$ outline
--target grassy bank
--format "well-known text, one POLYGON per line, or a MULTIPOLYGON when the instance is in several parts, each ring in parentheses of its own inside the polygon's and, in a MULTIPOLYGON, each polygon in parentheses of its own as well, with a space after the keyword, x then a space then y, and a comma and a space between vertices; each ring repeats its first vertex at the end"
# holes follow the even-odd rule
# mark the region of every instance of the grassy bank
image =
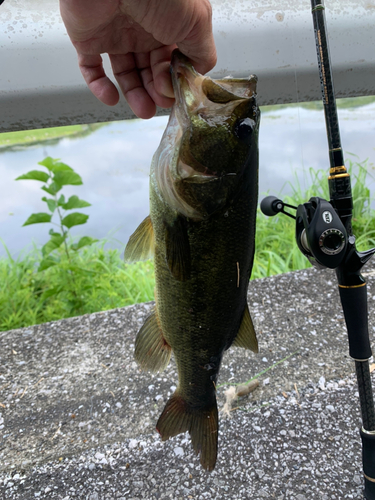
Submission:
POLYGON ((153 266, 151 261, 129 265, 125 264, 118 250, 103 250, 103 245, 95 245, 83 249, 73 257, 73 262, 69 263, 63 250, 60 251, 61 264, 47 269, 42 272, 36 272, 36 268, 42 257, 41 251, 36 248, 29 254, 18 260, 9 259, 0 259, 0 327, 1 331, 75 316, 152 300, 154 287, 153 266))
MULTIPOLYGON (((153 299, 154 279, 152 261, 128 265, 123 262, 121 253, 117 250, 103 250, 104 242, 100 242, 74 253, 70 263, 62 248, 59 252, 60 264, 37 273, 38 266, 42 258, 41 249, 35 248, 29 253, 15 260, 11 257, 0 259, 0 327, 2 331, 45 322, 124 306, 153 299)), ((256 255, 253 268, 252 279, 309 267, 309 262, 299 251, 294 240, 294 221, 283 215, 267 218, 258 209, 257 220, 256 255)), ((375 211, 370 208, 371 195, 366 185, 367 167, 365 163, 352 165, 352 173, 354 208, 353 226, 359 250, 375 246, 375 211)), ((289 197, 282 197, 286 201, 295 205, 305 202, 312 196, 319 196, 328 199, 326 171, 308 172, 311 186, 307 192, 303 192, 296 179, 294 193, 289 197)))
POLYGON ((9 150, 18 149, 29 146, 33 146, 43 144, 53 144, 66 137, 73 138, 81 138, 92 133, 99 128, 106 125, 106 123, 97 123, 91 124, 65 126, 50 128, 28 130, 22 131, 0 133, 0 152, 9 150))
MULTIPOLYGON (((298 107, 309 110, 323 110, 323 104, 321 100, 316 101, 293 103, 272 105, 264 106, 260 106, 263 113, 279 111, 287 108, 298 108, 298 107)), ((375 102, 375 96, 361 96, 363 97, 345 98, 339 98, 335 101, 338 109, 344 109, 348 110, 350 109, 357 108, 371 104, 375 102)))

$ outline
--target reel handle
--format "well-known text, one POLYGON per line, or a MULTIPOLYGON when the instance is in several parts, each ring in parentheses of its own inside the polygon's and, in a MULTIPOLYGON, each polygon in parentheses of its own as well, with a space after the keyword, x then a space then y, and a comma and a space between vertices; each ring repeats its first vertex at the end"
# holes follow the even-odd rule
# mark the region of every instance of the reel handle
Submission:
POLYGON ((286 215, 291 218, 295 219, 296 217, 289 213, 285 211, 285 207, 291 208, 297 211, 297 207, 293 205, 288 204, 284 202, 280 199, 274 196, 268 196, 262 200, 260 206, 262 213, 267 216, 274 216, 278 214, 278 213, 282 213, 286 215))
POLYGON ((275 196, 268 196, 262 200, 260 206, 261 210, 264 215, 270 216, 274 216, 283 211, 284 205, 283 201, 279 199, 275 196))

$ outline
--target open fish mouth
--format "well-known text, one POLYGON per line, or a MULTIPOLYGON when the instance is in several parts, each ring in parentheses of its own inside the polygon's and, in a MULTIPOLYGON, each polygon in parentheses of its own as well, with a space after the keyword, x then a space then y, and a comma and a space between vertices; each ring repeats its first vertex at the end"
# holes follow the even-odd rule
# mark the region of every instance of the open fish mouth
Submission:
POLYGON ((256 90, 257 78, 253 75, 247 79, 226 78, 219 80, 213 80, 208 76, 201 75, 196 71, 187 57, 177 50, 175 50, 172 55, 171 72, 177 107, 183 107, 188 117, 194 114, 207 115, 213 114, 208 118, 213 125, 222 123, 222 115, 229 115, 234 108, 238 105, 240 100, 246 100, 256 95, 256 90), (220 104, 220 113, 215 114, 214 112, 218 107, 220 104))
MULTIPOLYGON (((201 75, 194 68, 189 60, 176 49, 172 56, 171 72, 176 101, 174 107, 176 118, 180 128, 181 154, 175 171, 181 180, 196 183, 209 182, 224 177, 224 172, 210 170, 195 157, 190 141, 193 127, 200 128, 209 128, 230 127, 229 121, 238 106, 248 105, 249 97, 255 96, 257 79, 253 75, 248 79, 231 79, 213 80, 208 76, 201 75), (182 147, 185 142, 186 148, 182 147)), ((235 172, 229 174, 235 175, 235 172)))

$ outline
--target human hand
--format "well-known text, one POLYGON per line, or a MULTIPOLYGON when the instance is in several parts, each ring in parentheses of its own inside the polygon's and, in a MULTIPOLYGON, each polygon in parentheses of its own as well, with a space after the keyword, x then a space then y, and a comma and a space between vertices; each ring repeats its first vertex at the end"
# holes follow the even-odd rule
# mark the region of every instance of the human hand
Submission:
POLYGON ((211 7, 209 0, 60 0, 60 11, 69 36, 77 51, 80 70, 91 92, 102 102, 111 106, 117 104, 119 97, 118 90, 111 80, 107 77, 103 68, 101 54, 108 52, 114 75, 133 112, 140 118, 151 118, 156 113, 156 105, 165 108, 172 106, 174 99, 169 67, 172 51, 177 47, 190 59, 197 71, 203 74, 213 68, 216 63, 216 51, 212 34, 211 7))

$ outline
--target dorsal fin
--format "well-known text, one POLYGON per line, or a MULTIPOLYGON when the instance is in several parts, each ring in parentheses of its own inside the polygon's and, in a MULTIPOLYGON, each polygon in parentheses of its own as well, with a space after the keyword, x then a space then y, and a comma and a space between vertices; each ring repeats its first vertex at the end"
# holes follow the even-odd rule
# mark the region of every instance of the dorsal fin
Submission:
POLYGON ((138 227, 130 237, 125 249, 124 256, 125 261, 132 262, 149 259, 153 257, 154 249, 154 233, 152 223, 150 217, 151 216, 147 216, 138 227))

